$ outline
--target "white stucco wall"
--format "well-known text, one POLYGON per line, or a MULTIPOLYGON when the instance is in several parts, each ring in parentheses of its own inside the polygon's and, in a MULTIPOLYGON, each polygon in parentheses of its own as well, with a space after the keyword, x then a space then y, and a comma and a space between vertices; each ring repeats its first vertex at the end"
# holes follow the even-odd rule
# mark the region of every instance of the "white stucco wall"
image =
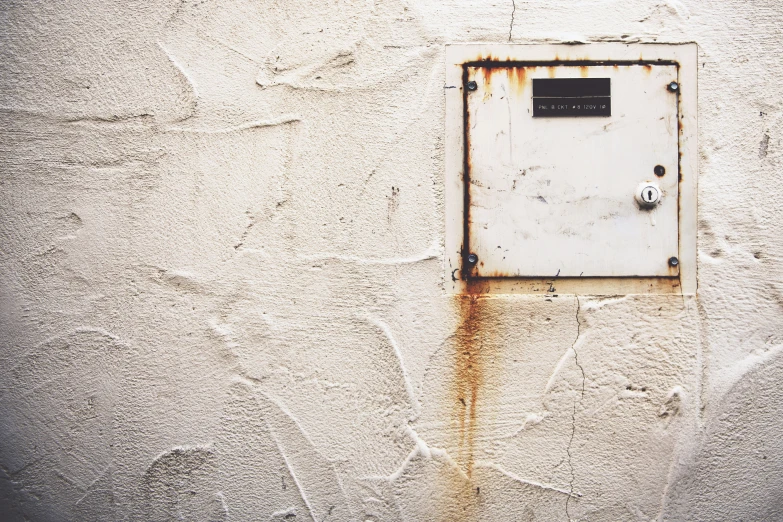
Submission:
POLYGON ((783 125, 783 5, 778 0, 744 1, 457 1, 20 1, 6 0, 0 7, 0 520, 311 520, 315 521, 590 520, 783 520, 783 353, 783 179, 781 172, 783 125), (509 42, 517 43, 618 40, 699 43, 699 295, 694 297, 493 297, 472 302, 443 292, 444 45, 451 42, 509 42), (474 394, 476 407, 465 422, 464 394, 474 394), (481 349, 464 352, 465 336, 473 336, 481 349))

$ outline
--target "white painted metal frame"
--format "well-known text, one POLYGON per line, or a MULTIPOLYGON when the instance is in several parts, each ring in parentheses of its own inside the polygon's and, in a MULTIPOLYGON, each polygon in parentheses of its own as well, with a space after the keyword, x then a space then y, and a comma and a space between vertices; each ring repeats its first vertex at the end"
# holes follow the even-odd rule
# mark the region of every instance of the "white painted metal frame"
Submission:
POLYGON ((697 65, 698 49, 696 44, 638 44, 602 43, 579 45, 542 45, 470 44, 448 45, 446 51, 446 159, 445 163, 446 233, 445 249, 446 290, 450 293, 571 294, 613 295, 620 294, 695 294, 697 289, 697 187, 698 165, 697 130, 697 65), (583 61, 592 62, 672 61, 678 64, 680 130, 678 146, 680 155, 679 214, 679 277, 601 277, 541 278, 465 278, 462 267, 466 253, 462 251, 464 227, 464 102, 463 63, 482 61, 555 62, 583 61))

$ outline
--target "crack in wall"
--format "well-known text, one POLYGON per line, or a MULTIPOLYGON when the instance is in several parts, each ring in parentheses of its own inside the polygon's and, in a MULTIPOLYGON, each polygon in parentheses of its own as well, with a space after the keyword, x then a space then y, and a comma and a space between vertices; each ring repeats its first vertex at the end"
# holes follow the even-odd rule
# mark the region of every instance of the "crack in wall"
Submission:
POLYGON ((512 9, 510 25, 509 32, 508 42, 511 42, 512 38, 512 33, 513 29, 516 6, 515 0, 512 0, 512 4, 513 8, 512 9))
POLYGON ((574 493, 574 486, 575 476, 572 461, 571 449, 575 435, 576 427, 576 417, 577 407, 582 401, 584 397, 586 377, 584 370, 578 359, 578 354, 575 347, 580 337, 582 323, 581 325, 580 312, 581 304, 578 296, 576 296, 577 307, 575 316, 577 323, 577 333, 571 347, 574 354, 574 360, 582 375, 581 393, 579 398, 574 401, 572 416, 572 432, 566 450, 569 469, 571 477, 569 483, 569 490, 565 508, 567 517, 570 522, 571 518, 569 510, 569 505, 574 493))

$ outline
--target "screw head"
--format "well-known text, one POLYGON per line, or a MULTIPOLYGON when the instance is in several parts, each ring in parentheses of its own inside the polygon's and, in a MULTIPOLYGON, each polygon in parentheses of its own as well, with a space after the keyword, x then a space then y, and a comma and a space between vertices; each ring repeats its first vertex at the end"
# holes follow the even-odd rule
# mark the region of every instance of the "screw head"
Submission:
POLYGON ((477 82, 473 81, 469 81, 468 83, 467 81, 467 88, 469 91, 473 91, 477 90, 477 82))
POLYGON ((469 253, 467 260, 469 264, 474 265, 478 262, 478 257, 476 254, 472 253, 470 255, 469 253))
POLYGON ((667 89, 671 92, 677 92, 679 89, 679 85, 677 82, 673 81, 667 85, 667 89))
POLYGON ((656 176, 660 177, 664 176, 665 172, 665 168, 661 165, 656 165, 654 168, 654 172, 656 176))
POLYGON ((679 261, 677 257, 670 257, 668 261, 668 264, 672 267, 677 267, 679 263, 679 261))

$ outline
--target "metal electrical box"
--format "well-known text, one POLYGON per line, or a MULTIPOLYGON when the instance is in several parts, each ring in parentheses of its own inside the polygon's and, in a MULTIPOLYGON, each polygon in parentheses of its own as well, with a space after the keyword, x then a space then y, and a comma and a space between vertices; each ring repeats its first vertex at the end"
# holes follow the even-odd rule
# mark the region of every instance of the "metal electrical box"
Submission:
POLYGON ((456 45, 447 47, 447 103, 447 267, 452 291, 543 293, 695 293, 696 284, 696 45, 595 44, 574 46, 456 45))

